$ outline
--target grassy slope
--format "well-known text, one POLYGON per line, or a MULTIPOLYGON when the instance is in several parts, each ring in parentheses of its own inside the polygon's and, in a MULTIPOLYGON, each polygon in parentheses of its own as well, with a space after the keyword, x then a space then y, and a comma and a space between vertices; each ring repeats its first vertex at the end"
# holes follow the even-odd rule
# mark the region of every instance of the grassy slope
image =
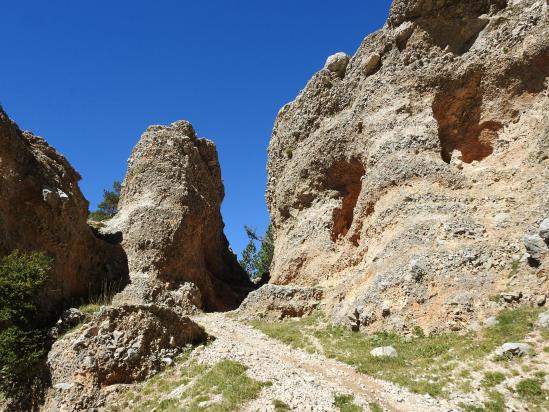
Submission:
MULTIPOLYGON (((540 309, 526 307, 517 309, 503 311, 498 317, 498 324, 477 334, 460 335, 456 333, 449 333, 431 336, 424 336, 419 329, 415 336, 406 338, 392 333, 378 333, 369 336, 338 326, 330 325, 322 314, 318 313, 303 319, 278 322, 252 321, 252 325, 268 335, 296 348, 301 348, 310 352, 315 352, 314 340, 320 343, 325 356, 333 358, 354 366, 360 372, 394 382, 418 393, 427 393, 433 396, 447 396, 456 388, 463 392, 471 391, 470 376, 472 371, 482 370, 482 361, 500 345, 510 341, 520 341, 534 329, 534 324, 540 309), (375 358, 370 355, 370 351, 377 346, 394 346, 400 355, 396 358, 375 358)), ((502 396, 492 388, 506 379, 506 375, 487 372, 482 385, 489 400, 480 410, 493 411, 504 410, 502 396)), ((524 385, 531 396, 521 396, 534 410, 545 407, 547 391, 540 391, 534 382, 528 382, 524 385)), ((501 364, 510 370, 521 360, 500 359, 501 364)))
POLYGON ((245 365, 229 360, 223 360, 212 366, 203 365, 190 358, 190 349, 177 359, 175 366, 153 377, 142 384, 133 387, 125 393, 118 403, 109 409, 113 412, 130 410, 138 412, 142 412, 154 410, 158 412, 181 411, 196 412, 200 411, 225 412, 238 410, 238 407, 257 397, 264 386, 270 385, 270 382, 260 382, 247 377, 245 365))

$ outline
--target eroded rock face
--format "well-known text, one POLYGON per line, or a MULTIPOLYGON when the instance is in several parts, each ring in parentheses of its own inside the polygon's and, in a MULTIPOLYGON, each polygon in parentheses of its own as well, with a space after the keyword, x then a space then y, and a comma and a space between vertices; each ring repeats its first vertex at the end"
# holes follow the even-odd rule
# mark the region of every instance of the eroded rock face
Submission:
POLYGON ((200 343, 205 341, 207 336, 203 329, 187 317, 183 317, 168 309, 153 305, 144 305, 138 306, 125 305, 117 307, 104 308, 87 323, 55 342, 48 356, 48 365, 51 375, 52 389, 49 393, 43 411, 78 411, 104 407, 110 394, 115 392, 118 384, 128 384, 146 379, 170 365, 185 345, 200 343))
POLYGON ((254 319, 254 318, 279 320, 287 318, 303 317, 310 314, 319 307, 322 297, 322 290, 312 287, 287 286, 281 285, 267 284, 256 290, 250 293, 242 303, 238 310, 239 315, 243 318, 254 319))
POLYGON ((121 247, 96 238, 87 223, 88 204, 78 187, 79 175, 64 158, 44 140, 20 129, 0 107, 0 256, 6 255, 15 249, 23 251, 42 251, 54 259, 54 267, 42 302, 46 311, 54 309, 63 301, 85 296, 103 287, 105 283, 114 284, 126 283, 128 270, 125 255, 121 247))
POLYGON ((200 290, 204 308, 222 310, 237 307, 252 286, 230 249, 224 235, 220 208, 224 192, 216 149, 214 143, 205 139, 198 139, 191 124, 185 121, 178 121, 169 126, 150 126, 134 149, 128 163, 128 172, 123 184, 118 214, 109 224, 109 231, 121 231, 123 239, 122 243, 128 256, 132 284, 116 299, 121 300, 152 302, 163 300, 160 291, 176 291, 185 282, 193 283, 200 290))
POLYGON ((498 307, 489 297, 501 292, 522 293, 521 304, 547 291, 547 252, 540 255, 539 267, 531 267, 523 241, 524 235, 536 231, 549 212, 549 104, 547 80, 549 73, 549 19, 546 0, 500 1, 399 1, 393 3, 387 26, 366 38, 341 75, 325 68, 316 73, 298 97, 279 111, 269 148, 267 199, 274 227, 275 255, 270 272, 273 284, 323 285, 335 321, 346 323, 356 319, 360 328, 410 330, 417 325, 428 331, 461 329, 477 317, 494 312, 498 307))

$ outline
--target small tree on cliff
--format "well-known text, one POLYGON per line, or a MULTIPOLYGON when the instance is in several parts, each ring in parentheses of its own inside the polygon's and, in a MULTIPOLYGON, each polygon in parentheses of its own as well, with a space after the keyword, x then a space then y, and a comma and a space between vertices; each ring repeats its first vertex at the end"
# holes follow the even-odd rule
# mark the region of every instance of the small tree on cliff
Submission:
POLYGON ((249 240, 249 241, 242 253, 242 258, 239 263, 248 274, 251 279, 257 278, 269 272, 274 250, 274 246, 272 236, 272 228, 270 223, 263 237, 259 236, 254 229, 248 226, 244 227, 249 240), (260 248, 258 252, 256 243, 260 243, 260 248))
POLYGON ((102 202, 98 205, 98 209, 90 214, 90 220, 100 221, 107 220, 113 217, 118 211, 118 204, 120 199, 121 185, 120 181, 115 181, 113 184, 113 191, 104 190, 104 196, 102 202))

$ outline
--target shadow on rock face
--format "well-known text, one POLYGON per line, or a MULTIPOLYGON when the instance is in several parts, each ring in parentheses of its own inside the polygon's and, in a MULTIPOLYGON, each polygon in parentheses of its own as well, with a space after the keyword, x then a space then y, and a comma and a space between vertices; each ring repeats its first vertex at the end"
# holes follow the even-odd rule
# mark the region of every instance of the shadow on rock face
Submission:
POLYGON ((483 97, 480 87, 481 77, 480 73, 473 73, 462 81, 450 82, 446 85, 444 90, 435 96, 432 107, 434 116, 437 121, 441 146, 441 157, 447 164, 451 161, 453 152, 457 149, 461 154, 461 160, 466 163, 482 160, 493 153, 493 143, 496 139, 498 131, 503 127, 499 121, 481 121, 481 113, 483 97))

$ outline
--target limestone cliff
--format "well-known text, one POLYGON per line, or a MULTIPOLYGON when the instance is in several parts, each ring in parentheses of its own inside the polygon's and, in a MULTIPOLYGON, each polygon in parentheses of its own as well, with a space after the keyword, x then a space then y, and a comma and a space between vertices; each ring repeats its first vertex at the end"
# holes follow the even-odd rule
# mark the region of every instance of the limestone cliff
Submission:
POLYGON ((208 310, 224 310, 238 306, 252 286, 230 249, 223 233, 223 223, 220 212, 224 191, 215 145, 209 140, 197 138, 192 125, 185 121, 178 121, 169 126, 150 126, 142 136, 129 159, 127 175, 123 183, 118 215, 109 223, 109 230, 120 230, 123 238, 122 244, 128 256, 131 284, 115 301, 138 302, 158 302, 168 300, 169 307, 183 304, 179 291, 192 283, 199 289, 204 308, 208 310), (173 292, 170 297, 166 292, 173 292))
POLYGON ((88 203, 78 188, 79 175, 64 158, 44 140, 20 129, 0 107, 0 256, 6 255, 15 249, 23 251, 42 251, 54 259, 53 272, 48 282, 42 304, 45 310, 56 309, 60 303, 82 297, 99 290, 107 283, 118 284, 126 281, 128 268, 124 252, 119 245, 108 243, 95 237, 93 231, 87 224, 88 203))
POLYGON ((328 59, 325 68, 316 73, 296 99, 279 110, 269 147, 267 199, 274 227, 275 251, 271 274, 273 283, 324 287, 334 320, 370 328, 411 329, 417 325, 429 330, 460 329, 495 311, 500 292, 512 292, 523 301, 533 301, 548 291, 546 246, 538 242, 539 256, 533 258, 523 242, 524 235, 537 232, 539 224, 549 213, 549 104, 547 78, 549 74, 549 17, 547 0, 467 0, 395 0, 387 24, 380 30, 367 37, 352 58, 340 53, 328 59))

